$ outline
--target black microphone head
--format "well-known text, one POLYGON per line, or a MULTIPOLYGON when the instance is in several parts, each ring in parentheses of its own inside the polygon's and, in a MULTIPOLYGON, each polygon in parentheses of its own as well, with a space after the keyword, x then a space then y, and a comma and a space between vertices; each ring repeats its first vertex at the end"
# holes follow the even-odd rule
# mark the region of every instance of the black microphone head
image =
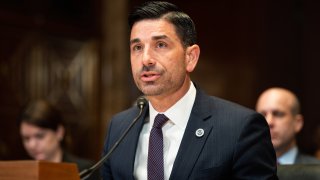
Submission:
POLYGON ((137 100, 137 105, 139 109, 143 109, 146 105, 148 101, 147 100, 144 96, 140 96, 137 100))

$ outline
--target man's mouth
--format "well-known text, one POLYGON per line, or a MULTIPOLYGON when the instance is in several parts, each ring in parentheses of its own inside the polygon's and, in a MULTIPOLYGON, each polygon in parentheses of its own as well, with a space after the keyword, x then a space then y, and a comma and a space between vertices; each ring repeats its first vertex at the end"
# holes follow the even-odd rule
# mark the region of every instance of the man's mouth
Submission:
POLYGON ((160 74, 155 72, 151 72, 151 71, 149 72, 143 72, 141 75, 141 80, 147 82, 153 81, 157 80, 160 76, 160 74))

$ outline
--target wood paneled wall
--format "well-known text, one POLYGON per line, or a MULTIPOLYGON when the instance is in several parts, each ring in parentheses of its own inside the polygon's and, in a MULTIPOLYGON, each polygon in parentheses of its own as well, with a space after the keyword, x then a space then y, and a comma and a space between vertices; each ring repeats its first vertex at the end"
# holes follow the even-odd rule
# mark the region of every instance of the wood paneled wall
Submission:
MULTIPOLYGON (((23 1, 6 0, 0 3, 0 116, 0 159, 20 159, 25 157, 15 122, 21 107, 31 98, 46 97, 56 104, 62 110, 69 125, 72 142, 70 150, 78 155, 98 160, 100 155, 107 126, 112 115, 130 106, 140 94, 132 80, 129 57, 127 19, 128 10, 143 1, 139 0, 102 1, 98 0, 90 1, 86 0, 76 1, 67 0, 49 1, 30 0, 28 4, 23 1)), ((302 102, 302 110, 306 119, 305 128, 299 137, 301 146, 304 151, 311 153, 314 149, 312 138, 314 128, 320 124, 317 118, 317 110, 320 100, 318 77, 319 57, 319 13, 317 9, 318 2, 297 0, 286 1, 262 0, 237 1, 233 0, 221 1, 194 1, 170 0, 187 12, 196 23, 201 50, 200 61, 192 77, 194 81, 209 94, 218 96, 254 109, 256 98, 264 89, 273 86, 281 86, 295 91, 302 102)))

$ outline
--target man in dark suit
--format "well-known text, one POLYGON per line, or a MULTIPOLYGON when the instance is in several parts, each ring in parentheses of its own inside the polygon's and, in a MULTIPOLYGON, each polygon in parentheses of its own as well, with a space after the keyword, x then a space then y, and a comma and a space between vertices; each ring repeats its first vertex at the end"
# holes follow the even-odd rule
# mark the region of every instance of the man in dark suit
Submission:
MULTIPOLYGON (((199 179, 203 180, 210 179, 277 179, 276 172, 276 157, 271 141, 269 129, 266 120, 260 114, 236 104, 214 97, 210 97, 193 84, 190 78, 190 74, 194 69, 199 59, 200 49, 196 42, 196 33, 194 24, 190 17, 171 3, 155 1, 149 1, 134 10, 129 17, 129 24, 131 29, 130 42, 130 49, 132 72, 136 84, 148 100, 146 108, 142 111, 142 116, 132 128, 102 167, 102 175, 104 180, 115 179, 129 180, 134 179, 170 179, 174 180, 199 179)), ((119 138, 139 112, 138 108, 133 107, 114 116, 110 124, 104 149, 105 155, 119 138)))
POLYGON ((303 126, 304 119, 300 111, 300 104, 298 99, 296 95, 288 89, 276 87, 274 87, 266 90, 261 94, 257 101, 256 110, 266 117, 268 124, 269 124, 272 141, 274 147, 276 152, 277 158, 279 164, 320 164, 320 161, 314 157, 304 154, 300 152, 297 146, 296 138, 296 134, 300 132, 303 126))

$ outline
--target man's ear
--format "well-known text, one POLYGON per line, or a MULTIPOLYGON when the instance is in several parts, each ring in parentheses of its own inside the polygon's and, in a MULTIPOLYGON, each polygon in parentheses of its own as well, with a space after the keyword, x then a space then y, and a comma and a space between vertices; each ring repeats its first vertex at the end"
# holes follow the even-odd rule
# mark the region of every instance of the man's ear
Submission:
POLYGON ((295 117, 295 129, 296 133, 300 132, 304 124, 304 119, 302 115, 301 114, 297 114, 295 117))
POLYGON ((200 48, 197 44, 193 45, 189 47, 187 47, 186 52, 186 71, 188 72, 192 72, 195 68, 197 64, 199 58, 200 52, 200 48))

